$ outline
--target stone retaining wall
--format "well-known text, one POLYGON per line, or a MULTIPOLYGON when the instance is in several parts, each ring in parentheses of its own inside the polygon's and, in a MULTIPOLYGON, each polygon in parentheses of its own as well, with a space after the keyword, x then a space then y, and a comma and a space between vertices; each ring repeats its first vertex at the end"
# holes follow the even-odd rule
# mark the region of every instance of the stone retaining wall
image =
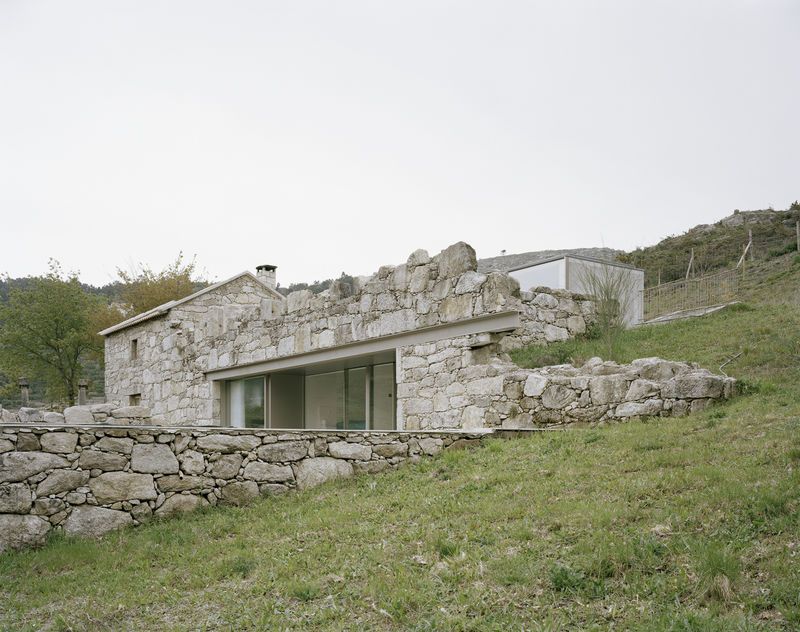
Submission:
POLYGON ((641 417, 684 416, 704 409, 713 402, 727 400, 735 394, 736 379, 717 375, 692 363, 675 362, 656 358, 643 358, 623 365, 593 357, 582 366, 563 365, 524 370, 514 369, 504 371, 500 366, 498 373, 502 378, 502 391, 492 396, 486 413, 505 430, 567 425, 582 422, 597 423, 641 417))
POLYGON ((290 490, 308 488, 336 478, 350 477, 356 473, 375 473, 437 454, 443 449, 480 444, 486 433, 444 433, 305 431, 290 432, 251 430, 88 426, 48 428, 34 426, 0 425, 0 551, 42 544, 52 530, 80 536, 99 536, 118 527, 138 525, 156 516, 167 516, 217 504, 242 505, 263 494, 281 494, 290 490))
POLYGON ((693 364, 650 358, 636 360, 627 366, 594 358, 581 367, 563 365, 525 370, 510 362, 502 350, 502 337, 494 335, 481 334, 401 348, 401 365, 398 369, 398 404, 404 412, 407 430, 451 428, 473 429, 480 428, 524 429, 567 425, 579 422, 593 423, 647 416, 680 416, 703 409, 711 402, 730 398, 735 392, 735 379, 714 374, 693 364))

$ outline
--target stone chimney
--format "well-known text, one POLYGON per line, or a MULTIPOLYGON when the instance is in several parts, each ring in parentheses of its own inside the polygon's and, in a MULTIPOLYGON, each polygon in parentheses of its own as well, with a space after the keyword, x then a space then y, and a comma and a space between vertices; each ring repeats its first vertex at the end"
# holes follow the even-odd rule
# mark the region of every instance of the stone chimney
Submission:
POLYGON ((275 290, 277 286, 276 270, 277 266, 264 264, 256 267, 256 273, 259 280, 272 289, 275 290))

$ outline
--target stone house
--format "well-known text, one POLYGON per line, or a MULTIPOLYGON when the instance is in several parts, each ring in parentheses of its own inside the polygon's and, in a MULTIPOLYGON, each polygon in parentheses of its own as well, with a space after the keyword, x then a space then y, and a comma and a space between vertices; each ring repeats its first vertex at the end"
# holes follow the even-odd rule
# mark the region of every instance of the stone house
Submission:
POLYGON ((505 273, 478 274, 475 251, 466 243, 457 243, 432 258, 424 251, 415 251, 404 265, 382 267, 374 276, 338 283, 317 296, 308 291, 293 292, 286 297, 277 292, 274 266, 260 266, 255 276, 248 271, 178 301, 170 302, 105 330, 106 394, 111 402, 149 407, 154 417, 172 425, 211 425, 284 428, 385 429, 462 427, 469 414, 465 412, 488 386, 477 367, 486 365, 489 350, 564 339, 583 332, 592 312, 591 302, 565 293, 521 293, 517 282, 505 273), (419 358, 420 351, 429 352, 426 361, 419 358), (465 381, 474 382, 467 393, 465 381))
POLYGON ((623 367, 596 361, 582 369, 524 370, 510 362, 506 352, 516 347, 560 341, 584 333, 593 320, 594 304, 585 297, 563 290, 524 288, 506 272, 479 273, 474 249, 461 241, 432 257, 418 249, 402 265, 381 267, 374 275, 349 282, 340 280, 319 295, 303 289, 283 297, 276 289, 275 266, 259 266, 256 276, 248 271, 178 301, 173 301, 105 330, 106 397, 117 404, 149 408, 153 424, 323 430, 411 430, 519 428, 645 415, 680 414, 707 401, 730 394, 730 385, 694 366, 665 363, 623 367))

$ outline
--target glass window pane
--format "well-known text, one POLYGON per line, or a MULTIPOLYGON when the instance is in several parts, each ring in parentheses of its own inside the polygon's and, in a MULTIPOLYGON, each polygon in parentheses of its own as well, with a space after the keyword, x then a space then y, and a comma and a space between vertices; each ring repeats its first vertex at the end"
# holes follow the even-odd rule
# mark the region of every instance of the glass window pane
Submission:
POLYGON ((305 376, 305 420, 306 428, 315 429, 344 429, 344 371, 336 371, 328 373, 305 376))
POLYGON ((265 410, 264 401, 264 377, 244 379, 244 415, 245 427, 250 428, 257 428, 264 427, 264 414, 265 410))
POLYGON ((373 374, 371 404, 371 428, 377 430, 393 430, 395 426, 394 422, 395 406, 395 372, 393 363, 374 365, 373 374))
POLYGON ((228 382, 228 405, 229 423, 231 427, 244 427, 244 388, 242 380, 228 382))
POLYGON ((366 422, 366 401, 367 369, 364 367, 347 369, 347 423, 346 428, 352 430, 365 430, 367 425, 366 422))
POLYGON ((273 374, 270 379, 270 427, 276 428, 299 429, 303 428, 303 388, 304 376, 288 374, 273 374))

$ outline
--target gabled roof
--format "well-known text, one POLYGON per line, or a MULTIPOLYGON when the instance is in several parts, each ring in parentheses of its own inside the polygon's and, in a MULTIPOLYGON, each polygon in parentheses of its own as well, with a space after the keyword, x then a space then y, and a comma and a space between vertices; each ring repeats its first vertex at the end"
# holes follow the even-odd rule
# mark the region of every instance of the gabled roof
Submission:
POLYGON ((178 306, 191 301, 203 295, 213 291, 241 278, 247 277, 261 285, 267 293, 273 295, 275 299, 285 300, 285 297, 275 290, 266 285, 255 275, 247 270, 228 279, 206 287, 192 294, 180 299, 167 302, 152 309, 129 318, 113 326, 99 332, 99 335, 106 336, 129 327, 166 314, 172 309, 178 306))

